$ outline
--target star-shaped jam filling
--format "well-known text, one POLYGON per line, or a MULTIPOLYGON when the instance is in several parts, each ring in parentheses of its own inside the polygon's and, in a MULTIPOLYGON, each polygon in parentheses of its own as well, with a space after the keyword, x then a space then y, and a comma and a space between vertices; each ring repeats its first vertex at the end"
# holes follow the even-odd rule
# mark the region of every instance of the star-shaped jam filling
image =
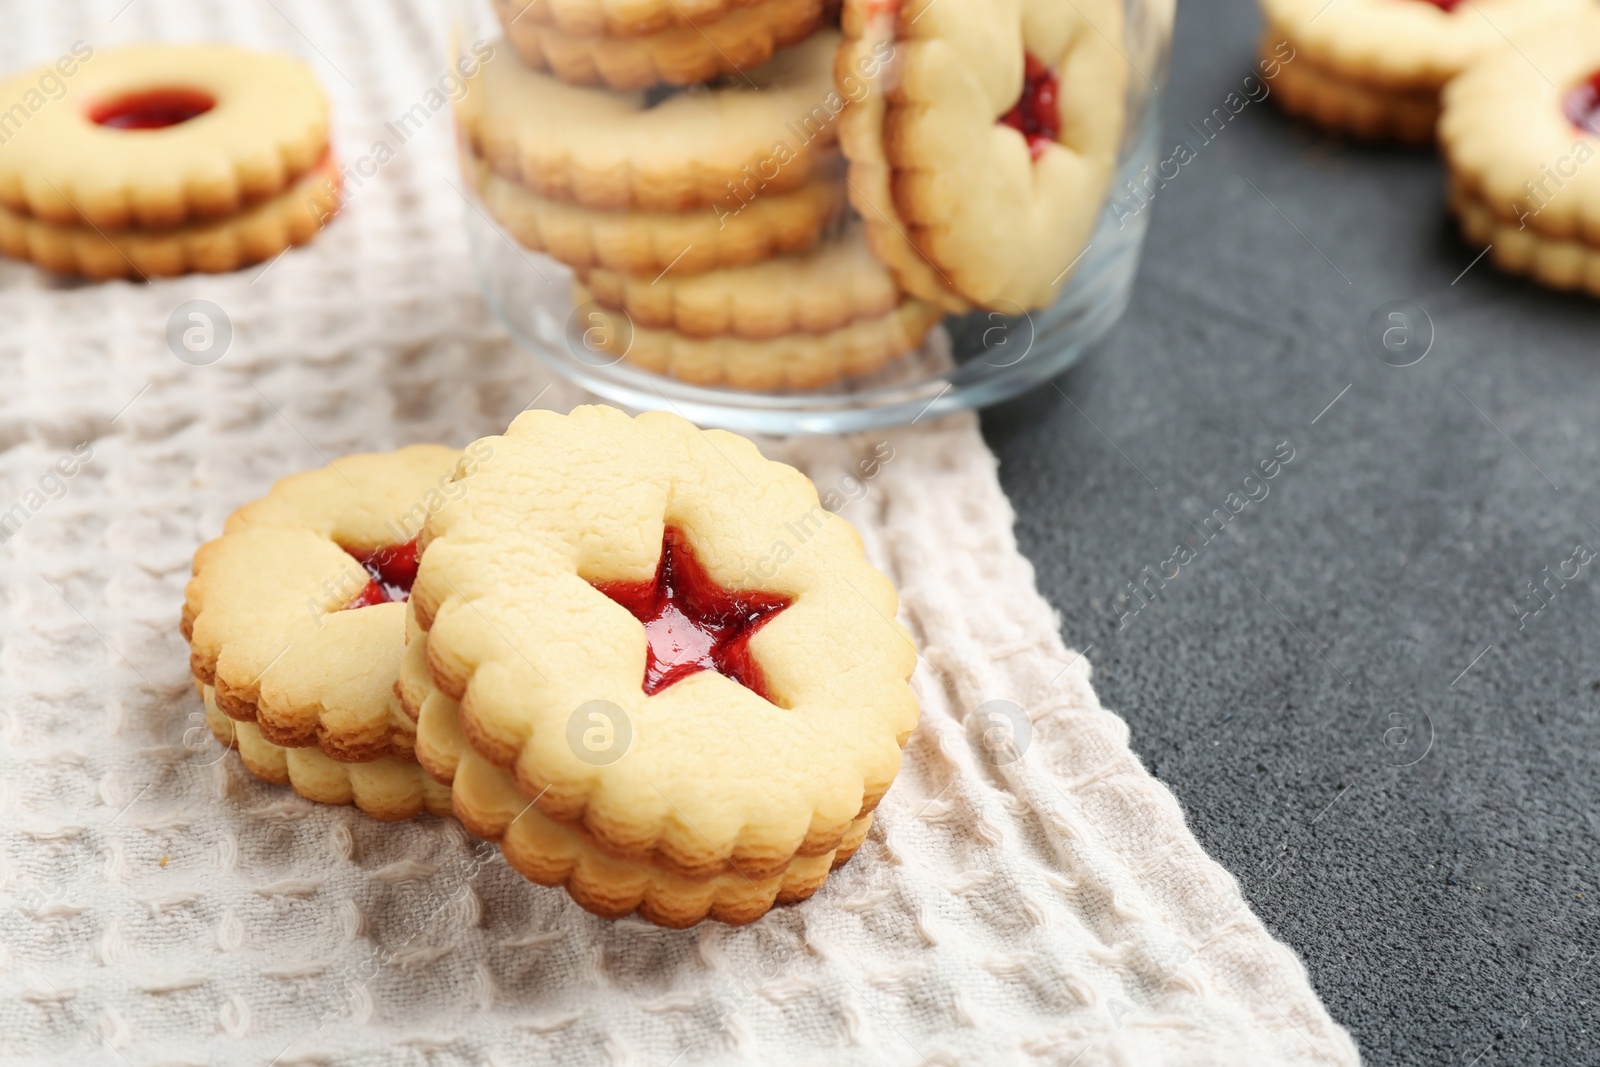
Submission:
POLYGON ((1060 85, 1058 75, 1029 52, 1025 56, 1025 80, 1021 96, 1013 108, 998 120, 1000 124, 1007 125, 1021 132, 1027 141, 1033 159, 1037 160, 1050 145, 1056 143, 1060 133, 1059 97, 1060 85))
POLYGON ((348 554, 362 564, 369 576, 369 580, 361 592, 341 610, 348 610, 392 602, 404 602, 408 600, 418 572, 418 554, 416 540, 402 544, 368 550, 344 549, 348 554))
POLYGON ((1596 72, 1583 82, 1566 93, 1563 99, 1564 114, 1572 124, 1581 131, 1600 136, 1600 72, 1596 72))
POLYGON ((791 602, 786 598, 775 594, 727 591, 706 573, 681 530, 667 526, 660 559, 654 578, 638 582, 596 582, 594 587, 628 610, 643 624, 648 644, 642 690, 649 696, 702 670, 714 670, 769 700, 764 678, 748 647, 753 635, 791 602))

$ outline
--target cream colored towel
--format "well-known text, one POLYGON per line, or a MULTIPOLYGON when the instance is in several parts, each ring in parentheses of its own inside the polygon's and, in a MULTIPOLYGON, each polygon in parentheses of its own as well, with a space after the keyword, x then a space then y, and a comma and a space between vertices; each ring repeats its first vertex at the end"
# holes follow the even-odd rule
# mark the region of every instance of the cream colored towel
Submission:
POLYGON ((312 246, 240 276, 59 288, 23 266, 0 271, 0 512, 15 517, 0 557, 0 1058, 69 1064, 855 1064, 1352 1064, 1356 1050, 1319 1004, 1297 959, 1272 939, 1186 828, 1178 805, 1130 751, 1126 725, 1096 702, 1086 661, 1066 649, 1011 535, 1011 512, 973 418, 858 438, 767 444, 843 499, 873 558, 900 585, 903 617, 925 652, 916 679, 924 717, 866 846, 813 900, 737 930, 712 923, 681 933, 591 917, 558 892, 530 885, 445 819, 387 825, 259 783, 205 737, 177 624, 191 553, 231 511, 285 474, 351 452, 432 439, 459 444, 502 428, 528 404, 562 408, 580 399, 509 342, 476 295, 443 109, 401 146, 387 124, 424 101, 444 72, 442 17, 424 0, 131 0, 119 3, 18 5, 0 42, 0 66, 48 61, 82 37, 100 48, 147 37, 233 39, 306 56, 334 96, 340 154, 356 165, 383 139, 399 152, 369 175, 352 171, 349 209, 312 246), (221 305, 234 329, 228 354, 209 367, 180 363, 165 344, 169 313, 190 298, 221 305))

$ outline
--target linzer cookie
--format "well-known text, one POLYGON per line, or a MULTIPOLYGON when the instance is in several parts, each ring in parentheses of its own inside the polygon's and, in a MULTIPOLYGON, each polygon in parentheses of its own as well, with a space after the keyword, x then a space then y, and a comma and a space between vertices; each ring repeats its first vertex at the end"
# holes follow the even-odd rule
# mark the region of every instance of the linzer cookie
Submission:
POLYGON ((776 905, 795 903, 811 896, 822 886, 831 870, 848 862, 867 835, 873 818, 869 813, 851 822, 834 847, 816 856, 795 856, 779 871, 758 877, 733 870, 706 878, 689 878, 643 862, 624 860, 601 849, 582 830, 549 819, 531 809, 509 773, 466 748, 452 788, 453 809, 467 830, 499 844, 511 866, 536 884, 565 888, 579 906, 606 918, 619 918, 636 912, 651 923, 674 928, 689 927, 708 917, 731 924, 752 923, 776 905))
POLYGON ((670 329, 650 328, 628 320, 622 312, 592 301, 592 295, 581 283, 574 286, 574 300, 587 317, 584 339, 597 353, 609 353, 643 369, 700 385, 724 385, 747 390, 819 389, 845 378, 867 375, 917 347, 942 315, 935 306, 915 298, 903 298, 879 316, 851 320, 820 332, 798 331, 760 339, 736 335, 692 336, 670 329))
POLYGON ((704 386, 732 386, 738 389, 814 389, 873 372, 919 345, 941 316, 938 307, 900 292, 888 270, 869 253, 859 226, 852 226, 806 253, 698 274, 667 274, 658 279, 592 269, 574 289, 573 298, 587 318, 584 342, 596 355, 609 353, 650 371, 704 386))
POLYGON ((191 646, 191 671, 224 715, 253 726, 267 743, 290 748, 314 746, 330 759, 354 764, 386 757, 412 759, 414 727, 392 692, 405 628, 404 605, 418 566, 415 541, 426 513, 459 490, 451 480, 460 454, 442 446, 422 445, 386 454, 359 455, 281 480, 266 497, 238 509, 225 524, 223 536, 200 547, 186 594, 181 630, 191 646))
POLYGON ((1440 111, 1440 92, 1444 85, 1479 59, 1546 23, 1565 21, 1593 7, 1587 0, 1339 0, 1260 0, 1266 22, 1262 40, 1262 56, 1281 59, 1280 48, 1287 42, 1295 58, 1282 64, 1273 93, 1285 111, 1325 127, 1362 138, 1416 144, 1431 144, 1440 111))
POLYGON ((573 86, 507 58, 485 64, 457 109, 461 126, 474 151, 500 176, 521 183, 540 196, 606 210, 682 211, 717 204, 730 211, 757 197, 796 191, 831 162, 837 137, 835 117, 844 104, 833 88, 832 65, 839 34, 826 30, 725 84, 671 93, 621 92, 573 86))
POLYGON ((799 333, 826 334, 856 322, 880 318, 895 310, 905 299, 887 269, 870 254, 859 224, 854 223, 804 253, 694 275, 673 271, 655 279, 597 267, 581 275, 585 289, 599 302, 624 312, 632 326, 656 330, 670 330, 690 338, 731 336, 752 340, 769 340, 799 333))
POLYGON ((82 55, 58 98, 33 106, 45 67, 0 83, 0 109, 15 120, 0 146, 0 244, 9 255, 33 259, 48 267, 103 277, 228 270, 269 257, 310 237, 337 208, 338 174, 328 154, 328 104, 309 69, 287 57, 216 45, 145 46, 82 55))
POLYGON ((514 0, 505 6, 510 18, 540 25, 550 25, 572 35, 638 36, 677 26, 699 26, 715 22, 741 7, 749 6, 758 0, 514 0))
POLYGON ((954 312, 972 304, 1012 312, 1050 304, 1088 242, 1113 170, 1122 132, 1127 66, 1120 52, 1122 6, 1115 0, 994 0, 985 4, 914 0, 847 0, 843 13, 846 41, 837 58, 836 79, 841 89, 862 78, 871 89, 841 115, 841 145, 850 161, 851 200, 866 222, 871 246, 909 292, 954 312))
MULTIPOLYGON (((223 217, 280 192, 318 163, 328 146, 328 104, 307 67, 288 57, 217 45, 144 46, 94 53, 66 80, 65 95, 30 116, 0 147, 0 205, 56 223, 86 223, 106 229, 171 226, 198 219, 223 217)), ((25 72, 0 85, 0 101, 21 100, 38 86, 41 70, 25 72)))
POLYGON ((1507 49, 1471 67, 1445 89, 1439 139, 1450 170, 1451 204, 1469 241, 1492 246, 1491 261, 1506 271, 1531 275, 1543 284, 1560 289, 1583 289, 1600 297, 1600 114, 1600 11, 1592 11, 1518 40, 1518 49, 1507 49))
MULTIPOLYGON (((213 688, 196 683, 205 705, 206 723, 215 740, 238 751, 244 766, 255 778, 290 786, 296 794, 322 804, 352 804, 365 814, 383 820, 410 819, 424 810, 439 816, 451 816, 450 789, 431 778, 416 761, 397 757, 383 757, 368 762, 350 763, 332 759, 314 747, 285 748, 265 740, 256 724, 232 719, 217 707, 213 688)), ((385 686, 376 669, 363 677, 374 688, 369 700, 382 700, 385 686)))
POLYGON ((340 173, 329 155, 283 191, 225 218, 194 221, 164 228, 101 229, 90 225, 52 222, 0 206, 0 251, 11 258, 27 260, 52 271, 97 279, 175 276, 193 272, 222 273, 271 259, 288 248, 308 242, 340 207, 340 173))
POLYGON ((800 41, 825 24, 825 0, 760 0, 732 6, 721 18, 692 24, 682 21, 650 32, 628 35, 573 33, 557 21, 527 15, 529 8, 544 9, 545 4, 523 0, 495 0, 496 11, 507 38, 525 62, 537 68, 547 69, 563 81, 579 85, 603 85, 623 90, 644 89, 658 84, 691 85, 765 64, 777 49, 800 41))
POLYGON ((468 178, 476 187, 487 212, 521 244, 577 269, 602 267, 654 277, 665 270, 694 273, 806 250, 816 243, 843 207, 844 193, 833 173, 819 173, 791 192, 763 194, 732 207, 714 205, 687 211, 604 211, 541 196, 525 186, 495 174, 480 160, 469 158, 463 162, 468 178))
POLYGON ((908 683, 917 655, 896 614, 895 590, 863 557, 861 541, 847 523, 821 508, 812 484, 795 469, 764 459, 750 441, 657 412, 633 419, 609 408, 583 407, 566 416, 536 411, 521 415, 504 436, 482 442, 493 454, 461 482, 463 494, 431 514, 420 541, 425 551, 411 600, 431 687, 455 704, 463 746, 453 772, 455 809, 487 836, 503 836, 507 859, 534 881, 584 886, 578 902, 612 916, 636 907, 648 919, 684 926, 709 914, 749 922, 776 902, 812 892, 842 851, 850 852, 894 776, 918 711, 908 683), (688 886, 657 910, 646 883, 688 886), (720 886, 748 895, 724 906, 720 886), (548 821, 518 829, 533 813, 548 821))
POLYGON ((753 921, 775 905, 802 901, 822 886, 830 870, 849 861, 872 825, 870 813, 855 821, 834 850, 821 856, 795 857, 782 872, 757 880, 735 873, 699 879, 680 877, 647 863, 625 861, 605 853, 580 829, 548 819, 519 792, 512 776, 468 747, 460 729, 458 705, 433 687, 426 668, 426 638, 413 630, 400 685, 410 711, 418 720, 418 760, 453 797, 452 810, 470 832, 499 843, 512 866, 538 885, 563 888, 586 910, 614 919, 636 913, 661 926, 688 927, 707 917, 734 924, 753 921))

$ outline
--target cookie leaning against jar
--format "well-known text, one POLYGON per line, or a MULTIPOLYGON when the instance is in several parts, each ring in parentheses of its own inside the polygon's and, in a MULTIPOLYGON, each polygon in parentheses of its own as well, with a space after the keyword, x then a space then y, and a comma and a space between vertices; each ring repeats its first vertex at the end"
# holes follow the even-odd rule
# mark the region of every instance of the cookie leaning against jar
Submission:
POLYGON ((848 159, 850 200, 865 222, 871 247, 907 291, 952 313, 978 306, 1014 313, 1051 304, 1089 241, 1110 183, 1122 135, 1128 65, 1121 54, 1122 10, 1116 0, 849 0, 842 11, 845 42, 836 58, 835 81, 853 100, 840 117, 840 143, 848 159))

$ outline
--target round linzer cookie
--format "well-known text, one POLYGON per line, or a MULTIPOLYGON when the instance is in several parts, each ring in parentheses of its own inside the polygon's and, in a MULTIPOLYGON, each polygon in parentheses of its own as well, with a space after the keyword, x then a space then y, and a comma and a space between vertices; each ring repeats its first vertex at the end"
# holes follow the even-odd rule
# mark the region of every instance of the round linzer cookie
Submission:
POLYGON ((387 757, 411 759, 415 730, 392 691, 397 660, 405 640, 405 608, 417 565, 416 538, 426 514, 458 492, 451 474, 479 457, 436 445, 417 445, 391 453, 357 455, 281 480, 266 497, 240 508, 226 521, 223 536, 198 549, 183 611, 182 632, 191 645, 191 669, 197 681, 213 690, 214 703, 227 717, 255 725, 266 742, 290 748, 314 746, 331 759, 352 764, 387 757))
POLYGON ((595 208, 679 211, 716 204, 729 212, 758 197, 790 192, 804 185, 833 158, 837 134, 835 118, 846 102, 833 88, 832 67, 839 34, 826 30, 725 84, 673 93, 620 92, 571 85, 509 59, 485 64, 459 107, 460 124, 474 151, 499 175, 523 184, 542 196, 595 208))
MULTIPOLYGON (((896 615, 894 587, 865 560, 860 538, 846 522, 823 509, 808 478, 765 457, 746 439, 657 412, 633 419, 612 408, 580 407, 567 416, 535 411, 520 415, 504 436, 481 442, 493 454, 463 481, 464 493, 429 516, 421 541, 425 549, 410 607, 425 638, 430 684, 459 705, 459 726, 471 750, 510 777, 523 809, 571 829, 607 857, 698 884, 728 876, 773 885, 773 900, 796 860, 810 859, 825 872, 889 789, 918 713, 909 680, 918 654, 896 615)), ((507 855, 526 870, 554 857, 555 847, 510 836, 507 855)), ((457 769, 457 805, 476 796, 457 769)), ((501 791, 483 821, 515 796, 501 791)))
POLYGON ((574 286, 574 302, 587 315, 584 338, 595 352, 607 353, 649 371, 699 385, 722 385, 758 391, 819 389, 850 377, 865 376, 918 347, 943 314, 935 305, 907 296, 876 317, 855 319, 823 332, 799 331, 758 340, 742 336, 689 336, 672 329, 654 329, 631 322, 623 312, 597 301, 580 282, 574 286))
POLYGON ((511 867, 536 884, 564 888, 578 905, 605 918, 619 918, 636 913, 651 923, 672 928, 687 928, 709 917, 732 925, 753 922, 776 905, 796 903, 812 896, 824 884, 831 870, 847 862, 865 839, 873 817, 868 813, 850 823, 833 848, 817 855, 796 855, 779 871, 758 876, 732 871, 697 880, 644 863, 622 859, 603 851, 582 831, 528 811, 527 798, 518 790, 510 774, 468 749, 464 752, 452 791, 453 809, 464 826, 475 835, 498 842, 511 867))
POLYGON ((1564 289, 1581 288, 1600 297, 1600 130, 1600 11, 1593 11, 1521 38, 1516 49, 1507 49, 1474 65, 1446 87, 1438 135, 1451 174, 1451 205, 1470 241, 1493 246, 1490 256, 1501 269, 1531 275, 1547 286, 1564 289))
POLYGON ((580 270, 599 266, 653 277, 666 270, 687 274, 803 251, 813 246, 842 210, 845 194, 828 166, 792 192, 759 195, 733 209, 718 204, 688 211, 604 211, 541 196, 490 171, 482 161, 471 157, 463 161, 468 180, 474 184, 488 213, 521 244, 580 270))
POLYGON ((754 921, 776 904, 796 903, 816 893, 831 870, 847 862, 864 840, 873 819, 869 813, 854 821, 833 851, 816 856, 797 856, 783 871, 757 880, 733 872, 696 880, 672 874, 650 864, 619 859, 604 852, 581 829, 548 819, 519 792, 511 775, 471 750, 460 729, 458 704, 433 688, 426 664, 426 638, 412 634, 399 687, 404 691, 408 712, 418 719, 417 755, 423 767, 454 796, 452 810, 471 833, 499 843, 511 866, 536 884, 565 889, 580 906, 606 918, 620 918, 636 912, 655 924, 676 928, 691 926, 707 917, 732 924, 754 921))
MULTIPOLYGON (((289 785, 298 795, 322 804, 353 804, 366 815, 385 820, 410 819, 424 810, 440 816, 452 815, 450 789, 433 779, 416 761, 395 757, 385 757, 357 764, 333 760, 314 747, 285 748, 266 741, 255 723, 234 720, 217 708, 213 688, 197 682, 197 688, 205 704, 206 723, 213 737, 224 746, 237 749, 244 767, 254 776, 268 782, 289 785)), ((384 687, 374 671, 367 676, 375 687, 372 700, 380 699, 384 687)))
POLYGON ((6 116, 0 148, 0 206, 43 221, 112 230, 169 227, 230 216, 286 190, 323 160, 328 148, 329 106, 310 70, 292 58, 220 45, 144 45, 75 55, 71 74, 55 66, 28 71, 0 84, 0 99, 18 103, 6 116), (47 77, 64 87, 57 98, 47 100, 39 92, 47 77))
POLYGON ((447 785, 452 784, 465 743, 459 725, 457 703, 434 687, 427 663, 426 634, 417 623, 414 612, 408 610, 405 648, 394 689, 404 711, 416 725, 415 756, 418 763, 434 781, 447 785))
POLYGON ((573 35, 641 36, 672 27, 700 26, 716 22, 737 9, 749 6, 758 0, 502 0, 502 18, 551 26, 573 35))
POLYGON ((1419 89, 1368 85, 1323 66, 1295 49, 1282 34, 1269 26, 1259 43, 1262 63, 1277 65, 1278 74, 1272 80, 1273 93, 1284 113, 1308 120, 1324 128, 1366 139, 1422 146, 1432 142, 1439 113, 1439 90, 1437 86, 1419 89), (1285 54, 1295 57, 1284 61, 1285 54))
POLYGON ((859 224, 853 223, 806 252, 698 274, 670 272, 656 279, 597 267, 582 274, 583 285, 596 301, 625 312, 632 326, 656 330, 670 330, 690 338, 730 336, 754 340, 768 340, 798 333, 822 334, 891 313, 904 299, 888 270, 870 252, 859 224))
POLYGON ((287 249, 308 242, 340 207, 340 174, 330 154, 279 193, 222 219, 198 220, 162 229, 101 229, 92 225, 52 222, 0 206, 0 251, 11 258, 27 260, 52 271, 98 279, 174 276, 192 272, 223 273, 270 259, 287 249))
POLYGON ((841 145, 850 162, 850 199, 866 222, 870 244, 907 290, 954 313, 973 305, 1012 311, 1049 305, 1085 249, 1108 188, 1121 138, 1127 66, 1120 52, 1122 6, 1115 0, 996 0, 983 4, 937 0, 847 0, 843 11, 846 40, 836 58, 835 83, 854 101, 841 117, 841 145))
POLYGON ((1589 0, 1342 0, 1260 0, 1266 23, 1262 39, 1262 56, 1280 65, 1273 92, 1286 112, 1357 137, 1421 145, 1431 143, 1440 111, 1440 89, 1478 59, 1548 22, 1566 20, 1593 7, 1589 0))
POLYGON ((496 12, 508 40, 525 62, 574 85, 606 85, 615 89, 632 90, 661 85, 689 85, 744 71, 767 62, 777 49, 801 41, 825 23, 826 0, 759 0, 735 6, 720 18, 696 24, 676 24, 643 35, 621 36, 572 33, 555 24, 527 17, 525 0, 495 0, 496 12))

